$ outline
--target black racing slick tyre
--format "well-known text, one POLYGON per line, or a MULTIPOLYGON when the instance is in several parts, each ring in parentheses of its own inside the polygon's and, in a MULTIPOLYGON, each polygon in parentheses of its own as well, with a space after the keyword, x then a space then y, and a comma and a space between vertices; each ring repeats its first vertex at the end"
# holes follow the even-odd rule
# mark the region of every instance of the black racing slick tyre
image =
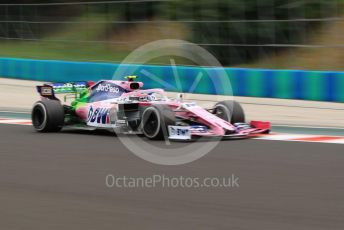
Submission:
POLYGON ((153 105, 148 107, 143 111, 141 120, 142 130, 144 136, 150 139, 161 140, 168 137, 168 126, 171 125, 175 125, 175 115, 174 113, 169 106, 165 105, 153 105))
POLYGON ((32 121, 32 123, 36 131, 41 132, 57 132, 61 130, 64 124, 64 111, 63 107, 58 100, 45 100, 43 101, 39 101, 34 104, 31 115, 32 121))
POLYGON ((245 115, 244 111, 242 107, 237 101, 231 100, 225 100, 227 101, 223 101, 219 102, 214 106, 213 113, 217 116, 231 123, 231 124, 238 123, 244 123, 245 121, 245 115))

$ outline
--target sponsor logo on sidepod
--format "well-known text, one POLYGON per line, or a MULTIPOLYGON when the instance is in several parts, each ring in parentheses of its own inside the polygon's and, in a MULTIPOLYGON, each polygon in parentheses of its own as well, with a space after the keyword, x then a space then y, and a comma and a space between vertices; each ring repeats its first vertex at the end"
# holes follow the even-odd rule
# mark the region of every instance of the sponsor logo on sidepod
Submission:
POLYGON ((91 106, 88 113, 88 117, 87 122, 91 123, 104 124, 109 124, 110 122, 110 109, 108 108, 97 108, 94 110, 92 106, 91 106))
POLYGON ((119 93, 119 88, 114 86, 111 86, 111 84, 107 84, 103 85, 104 84, 99 84, 97 88, 96 89, 97 92, 101 91, 102 92, 118 93, 119 93))

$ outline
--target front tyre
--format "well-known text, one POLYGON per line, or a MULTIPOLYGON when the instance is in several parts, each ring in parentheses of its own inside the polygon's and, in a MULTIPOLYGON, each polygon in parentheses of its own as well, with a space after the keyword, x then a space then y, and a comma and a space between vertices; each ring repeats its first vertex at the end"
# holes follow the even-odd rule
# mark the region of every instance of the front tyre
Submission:
POLYGON ((229 122, 232 124, 239 123, 245 123, 245 115, 244 111, 242 107, 237 101, 231 100, 225 100, 227 101, 223 101, 219 102, 214 106, 213 113, 220 118, 229 122))
POLYGON ((142 114, 141 125, 142 123, 142 131, 145 137, 149 138, 150 139, 161 140, 168 136, 168 126, 171 125, 175 125, 175 115, 173 111, 166 105, 152 105, 144 110, 142 114))
POLYGON ((64 124, 64 111, 63 107, 58 100, 45 100, 43 101, 39 101, 34 104, 31 115, 32 121, 32 123, 36 131, 41 132, 57 132, 61 130, 64 124))

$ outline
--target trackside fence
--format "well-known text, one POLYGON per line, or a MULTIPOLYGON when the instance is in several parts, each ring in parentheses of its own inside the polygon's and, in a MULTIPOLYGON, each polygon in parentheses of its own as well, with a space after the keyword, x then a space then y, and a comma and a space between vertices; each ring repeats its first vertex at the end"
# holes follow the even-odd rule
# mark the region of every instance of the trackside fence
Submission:
MULTIPOLYGON (((138 75, 145 84, 145 88, 163 88, 169 91, 175 91, 190 92, 190 85, 195 84, 192 88, 192 93, 209 94, 228 94, 229 90, 221 90, 222 87, 231 87, 224 85, 218 86, 222 81, 224 77, 229 78, 233 95, 237 96, 292 99, 324 101, 339 102, 344 102, 344 72, 318 71, 282 70, 254 69, 230 68, 224 68, 227 76, 218 76, 198 73, 213 69, 217 67, 162 66, 156 65, 136 65, 126 64, 124 69, 123 76, 127 73, 138 75), (176 88, 175 70, 176 67, 180 83, 176 88), (195 79, 200 75, 202 79, 195 79)), ((120 64, 89 62, 79 62, 6 58, 0 58, 0 77, 32 80, 62 82, 67 82, 83 80, 91 80, 96 81, 102 79, 112 79, 120 64)))

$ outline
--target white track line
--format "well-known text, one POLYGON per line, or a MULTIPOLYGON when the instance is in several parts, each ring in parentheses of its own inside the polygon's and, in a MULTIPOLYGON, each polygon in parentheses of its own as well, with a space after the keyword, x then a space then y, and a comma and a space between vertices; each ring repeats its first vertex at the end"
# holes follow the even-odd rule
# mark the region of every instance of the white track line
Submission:
POLYGON ((31 120, 25 119, 12 119, 0 118, 0 124, 9 124, 24 125, 29 125, 33 124, 31 122, 31 120))
POLYGON ((256 139, 264 140, 283 141, 287 141, 306 142, 329 143, 334 144, 344 144, 344 136, 339 136, 319 135, 298 134, 285 134, 279 133, 277 134, 265 135, 257 137, 256 139))
POLYGON ((254 139, 269 140, 281 140, 279 141, 285 140, 289 140, 299 138, 305 138, 310 136, 311 135, 301 134, 289 134, 271 133, 273 134, 260 136, 254 139))
POLYGON ((310 126, 294 125, 275 125, 276 128, 282 127, 285 128, 298 128, 315 129, 329 129, 344 130, 344 128, 342 127, 337 127, 321 126, 310 126))

